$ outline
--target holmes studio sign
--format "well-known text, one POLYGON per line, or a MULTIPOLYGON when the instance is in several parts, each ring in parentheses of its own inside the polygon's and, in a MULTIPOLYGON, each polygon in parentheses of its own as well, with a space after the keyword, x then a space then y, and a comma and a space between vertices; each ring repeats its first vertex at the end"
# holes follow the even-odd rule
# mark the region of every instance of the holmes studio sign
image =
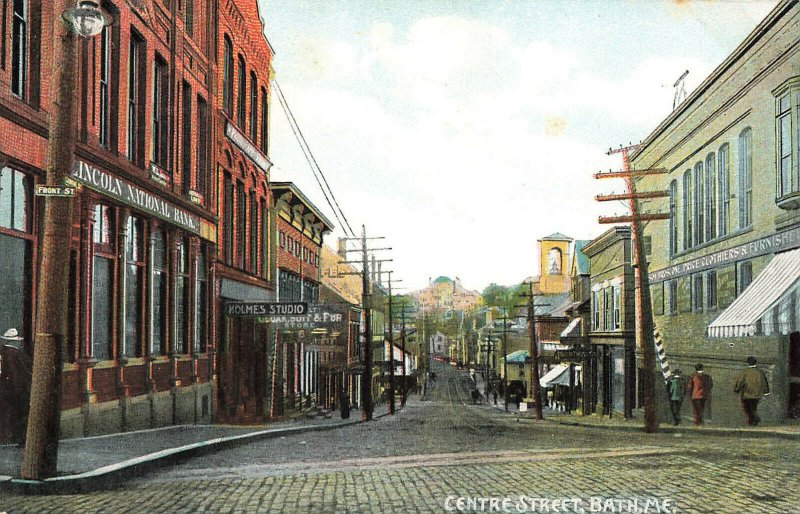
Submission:
POLYGON ((122 179, 79 160, 75 160, 72 166, 70 178, 92 189, 142 211, 150 214, 196 234, 200 234, 200 223, 199 218, 169 202, 122 179))

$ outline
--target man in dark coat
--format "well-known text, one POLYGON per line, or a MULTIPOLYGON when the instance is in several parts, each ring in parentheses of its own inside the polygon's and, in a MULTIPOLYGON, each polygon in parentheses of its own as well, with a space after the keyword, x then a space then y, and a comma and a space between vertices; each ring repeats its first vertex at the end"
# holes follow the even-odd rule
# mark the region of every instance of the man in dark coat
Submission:
POLYGON ((26 354, 13 344, 19 344, 22 340, 15 329, 10 329, 0 336, 0 387, 0 440, 23 444, 25 439, 30 398, 31 378, 31 363, 26 354))
POLYGON ((770 394, 768 382, 765 373, 756 367, 757 361, 753 356, 747 358, 748 368, 742 371, 737 378, 734 385, 734 392, 739 393, 745 418, 746 425, 751 426, 756 426, 760 421, 757 411, 758 404, 761 398, 770 394))
POLYGON ((706 402, 710 397, 711 391, 713 387, 713 381, 711 377, 704 372, 704 367, 702 363, 695 364, 696 373, 688 380, 686 387, 686 391, 692 401, 693 411, 693 423, 696 427, 703 424, 703 415, 706 402))
POLYGON ((670 407, 673 418, 673 424, 677 426, 681 421, 681 408, 684 397, 684 384, 681 370, 676 369, 667 383, 668 395, 670 403, 670 407))

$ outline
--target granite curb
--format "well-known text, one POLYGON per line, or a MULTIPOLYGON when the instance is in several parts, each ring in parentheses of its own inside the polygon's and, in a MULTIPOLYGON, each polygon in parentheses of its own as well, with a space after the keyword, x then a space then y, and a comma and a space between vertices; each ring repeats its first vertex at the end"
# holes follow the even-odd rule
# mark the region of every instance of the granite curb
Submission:
MULTIPOLYGON (((323 431, 360 424, 365 421, 357 420, 292 427, 284 427, 268 429, 232 436, 216 438, 162 450, 84 472, 54 477, 38 481, 0 475, 0 493, 12 493, 28 495, 66 494, 84 493, 112 489, 118 486, 126 480, 143 475, 163 467, 179 463, 192 458, 266 439, 311 432, 323 431)), ((385 417, 389 413, 373 414, 373 421, 385 417)))

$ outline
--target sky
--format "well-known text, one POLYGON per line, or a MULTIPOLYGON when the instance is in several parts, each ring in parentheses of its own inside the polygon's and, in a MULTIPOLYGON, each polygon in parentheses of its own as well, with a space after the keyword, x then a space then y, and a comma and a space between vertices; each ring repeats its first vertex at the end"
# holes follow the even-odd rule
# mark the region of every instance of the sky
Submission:
MULTIPOLYGON (((642 0, 258 0, 275 56, 273 62, 276 79, 350 227, 360 236, 363 224, 368 236, 384 236, 373 246, 393 248, 375 254, 389 260, 382 270, 392 269, 397 289, 418 290, 440 275, 459 278, 465 287, 479 291, 491 283, 512 285, 538 273, 537 240, 558 231, 575 239, 592 239, 610 228, 597 222, 598 215, 626 213, 625 205, 595 202, 596 194, 621 191, 624 184, 592 179, 595 171, 621 168, 619 157, 605 155, 608 148, 644 140, 672 110, 675 80, 687 69, 686 92, 691 93, 744 39, 778 2, 774 0, 724 1, 642 0)), ((272 180, 294 182, 336 228, 326 239, 335 248, 337 238, 345 236, 342 223, 322 193, 274 93, 270 116, 272 180)))

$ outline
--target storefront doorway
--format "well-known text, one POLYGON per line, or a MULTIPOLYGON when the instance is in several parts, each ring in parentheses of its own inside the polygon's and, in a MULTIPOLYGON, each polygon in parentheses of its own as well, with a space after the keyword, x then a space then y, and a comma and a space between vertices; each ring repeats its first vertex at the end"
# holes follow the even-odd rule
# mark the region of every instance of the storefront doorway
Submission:
POLYGON ((789 335, 788 370, 788 381, 789 385, 787 417, 791 419, 800 419, 800 332, 794 332, 789 335))

